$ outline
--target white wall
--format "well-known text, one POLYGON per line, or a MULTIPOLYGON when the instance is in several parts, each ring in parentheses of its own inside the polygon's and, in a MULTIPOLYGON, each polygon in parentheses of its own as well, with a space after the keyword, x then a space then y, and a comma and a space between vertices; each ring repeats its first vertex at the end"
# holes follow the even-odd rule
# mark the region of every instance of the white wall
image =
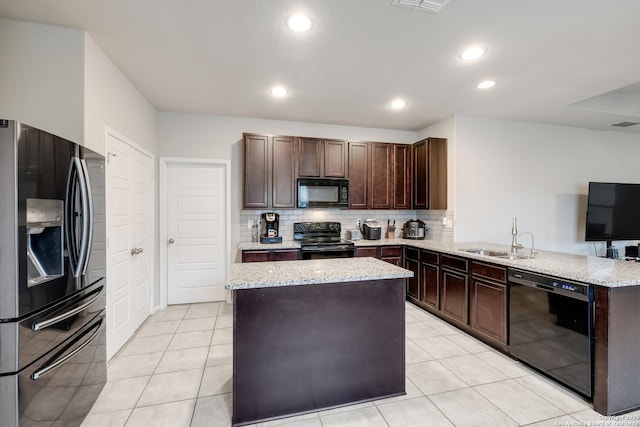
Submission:
POLYGON ((150 152, 155 154, 155 109, 129 80, 115 65, 89 35, 85 33, 84 104, 84 116, 85 120, 84 145, 104 155, 105 149, 105 126, 109 127, 150 152))
POLYGON ((177 113, 159 112, 156 117, 157 154, 161 156, 207 158, 231 160, 231 218, 229 226, 231 231, 231 245, 229 259, 235 260, 237 245, 240 239, 242 200, 242 161, 241 142, 243 132, 344 139, 355 141, 373 141, 403 143, 413 143, 417 141, 415 132, 295 122, 233 117, 177 113))
POLYGON ((0 19, 0 119, 14 119, 47 131, 77 143, 82 143, 84 123, 83 111, 84 93, 83 81, 84 33, 80 30, 64 28, 47 25, 0 19))
MULTIPOLYGON (((519 232, 528 231, 534 233, 536 248, 591 255, 595 255, 594 244, 584 242, 587 185, 589 181, 640 182, 640 135, 620 132, 602 132, 585 129, 532 123, 489 119, 456 115, 455 124, 456 190, 455 194, 456 220, 454 239, 459 242, 481 241, 511 244, 511 217, 517 217, 519 232)), ((604 244, 597 243, 598 255, 604 255, 604 244)), ((525 246, 530 244, 527 236, 520 239, 525 246)), ((623 250, 624 242, 618 242, 618 247, 623 250)))

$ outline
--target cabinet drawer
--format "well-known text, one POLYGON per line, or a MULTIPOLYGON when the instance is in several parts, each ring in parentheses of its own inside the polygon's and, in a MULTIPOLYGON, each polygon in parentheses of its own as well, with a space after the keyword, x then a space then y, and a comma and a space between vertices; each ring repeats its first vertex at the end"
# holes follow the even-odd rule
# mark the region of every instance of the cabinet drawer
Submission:
POLYGON ((420 260, 420 250, 418 249, 413 248, 405 247, 405 258, 407 258, 415 260, 420 260))
POLYGON ((441 258, 442 259, 441 264, 444 267, 457 270, 464 272, 468 272, 468 266, 469 260, 448 255, 443 254, 441 258))
POLYGON ((274 261, 297 260, 301 259, 300 258, 300 251, 298 250, 275 250, 272 254, 272 260, 274 261))
POLYGON ((377 258, 378 256, 378 247, 359 247, 361 248, 356 248, 356 257, 372 257, 377 258))
POLYGON ((425 250, 424 250, 422 251, 421 252, 421 261, 424 262, 434 264, 439 264, 439 255, 438 253, 425 250))
POLYGON ((380 257, 400 257, 402 253, 402 248, 399 246, 381 246, 380 249, 380 257))
POLYGON ((265 262, 269 261, 269 250, 263 251, 242 251, 242 262, 265 262))
POLYGON ((507 268, 475 261, 473 261, 471 269, 473 275, 483 277, 497 281, 503 283, 507 283, 507 268))

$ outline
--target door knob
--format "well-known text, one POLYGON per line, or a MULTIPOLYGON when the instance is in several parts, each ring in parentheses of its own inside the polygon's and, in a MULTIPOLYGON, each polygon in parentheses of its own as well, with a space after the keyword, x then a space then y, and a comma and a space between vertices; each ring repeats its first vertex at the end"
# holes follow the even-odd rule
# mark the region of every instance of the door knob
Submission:
POLYGON ((143 248, 132 248, 131 251, 131 255, 135 255, 139 254, 143 252, 143 248))
POLYGON ((170 238, 168 241, 169 244, 172 244, 176 241, 172 238, 170 238))
POLYGON ((137 254, 136 249, 137 248, 132 248, 131 251, 131 255, 135 255, 137 254))

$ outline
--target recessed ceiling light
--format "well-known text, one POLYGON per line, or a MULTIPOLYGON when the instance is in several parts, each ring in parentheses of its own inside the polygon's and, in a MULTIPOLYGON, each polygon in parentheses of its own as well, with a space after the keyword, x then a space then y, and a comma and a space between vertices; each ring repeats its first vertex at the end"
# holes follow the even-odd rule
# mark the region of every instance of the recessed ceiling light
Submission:
POLYGON ((480 82, 477 86, 477 88, 482 89, 487 89, 492 87, 495 86, 496 82, 491 80, 487 80, 480 82))
POLYGON ((400 99, 395 99, 390 104, 392 109, 397 110, 403 109, 406 105, 406 103, 404 100, 400 99))
POLYGON ((280 98, 284 97, 288 95, 288 93, 287 89, 282 86, 275 86, 271 89, 271 93, 275 98, 280 98))
POLYGON ((486 54, 486 50, 484 47, 480 46, 473 46, 466 48, 460 55, 460 59, 467 61, 468 61, 477 59, 486 54))
POLYGON ((311 27, 312 23, 311 19, 307 16, 303 14, 296 14, 289 17, 286 22, 289 29, 296 32, 303 32, 308 31, 311 27))

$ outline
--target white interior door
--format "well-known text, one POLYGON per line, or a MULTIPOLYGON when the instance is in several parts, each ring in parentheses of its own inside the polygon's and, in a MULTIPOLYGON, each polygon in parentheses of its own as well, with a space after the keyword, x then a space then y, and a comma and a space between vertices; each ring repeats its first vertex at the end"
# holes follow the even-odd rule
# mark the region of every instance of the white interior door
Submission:
POLYGON ((166 260, 167 304, 174 304, 224 300, 226 295, 224 288, 227 270, 228 238, 227 212, 228 204, 228 166, 226 162, 221 163, 193 162, 167 162, 162 179, 164 183, 166 215, 166 260))
POLYGON ((152 199, 153 180, 152 157, 138 150, 122 137, 108 131, 107 136, 107 215, 108 243, 107 328, 107 357, 111 357, 124 345, 151 312, 152 287, 153 231, 152 199))

